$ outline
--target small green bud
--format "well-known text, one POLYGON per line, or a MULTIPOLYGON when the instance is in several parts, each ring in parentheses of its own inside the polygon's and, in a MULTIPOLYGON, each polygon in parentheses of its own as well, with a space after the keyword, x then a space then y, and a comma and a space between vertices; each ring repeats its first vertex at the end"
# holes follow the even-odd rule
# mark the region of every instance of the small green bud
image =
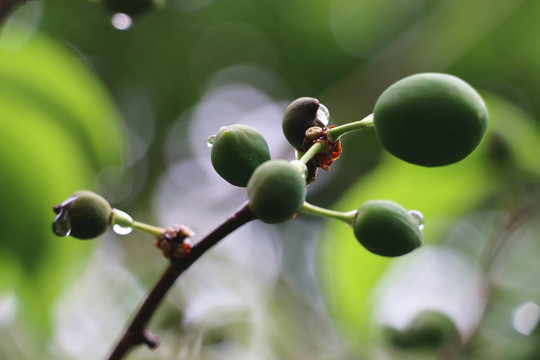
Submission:
POLYGON ((385 328, 385 336, 389 342, 398 347, 405 349, 417 349, 422 348, 435 350, 445 344, 456 343, 460 341, 460 336, 453 321, 446 315, 437 311, 424 311, 417 315, 406 328, 402 331, 391 328, 385 328))
POLYGON ((480 95, 466 82, 452 75, 436 73, 423 73, 407 77, 393 84, 381 94, 374 107, 374 124, 376 133, 383 147, 394 156, 411 163, 430 167, 448 165, 461 160, 467 156, 478 146, 484 135, 488 121, 488 114, 486 106, 480 95))
POLYGON ((316 126, 312 127, 311 127, 306 130, 305 135, 309 141, 310 140, 313 141, 321 137, 324 133, 323 128, 316 126))
POLYGON ((307 97, 303 97, 295 100, 287 106, 284 112, 282 125, 284 134, 289 143, 298 151, 304 151, 303 144, 306 132, 310 127, 317 127, 324 128, 327 124, 323 123, 318 115, 321 105, 318 99, 307 97))
POLYGON ((251 176, 257 167, 271 158, 268 145, 262 134, 250 126, 236 124, 223 127, 219 130, 212 142, 211 161, 214 168, 218 174, 231 184, 242 187, 246 186, 251 176))
POLYGON ((76 238, 83 239, 89 239, 94 238, 104 233, 108 229, 111 224, 112 209, 109 203, 102 197, 90 191, 82 190, 75 193, 60 205, 56 205, 53 209, 57 215, 53 223, 53 230, 56 235, 61 236, 65 236, 70 235, 76 238))
POLYGON ((368 250, 376 254, 389 257, 400 256, 410 252, 421 245, 423 237, 419 227, 419 222, 404 208, 400 205, 394 202, 386 200, 373 200, 363 203, 359 208, 353 226, 354 235, 361 244, 368 250))
POLYGON ((306 190, 306 182, 301 170, 296 166, 290 162, 285 160, 272 160, 262 164, 256 169, 248 183, 247 188, 249 203, 251 209, 258 219, 266 223, 278 223, 291 219, 299 210, 305 200, 306 190))

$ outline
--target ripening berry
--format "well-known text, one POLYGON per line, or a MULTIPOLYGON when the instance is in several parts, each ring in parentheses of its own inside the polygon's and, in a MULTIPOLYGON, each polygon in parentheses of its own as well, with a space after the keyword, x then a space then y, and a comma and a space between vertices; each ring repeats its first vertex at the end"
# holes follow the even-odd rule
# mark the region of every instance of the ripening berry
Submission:
POLYGON ((271 160, 260 165, 253 174, 247 186, 247 190, 249 201, 249 206, 258 219, 266 223, 277 223, 285 221, 292 218, 298 211, 304 202, 306 193, 306 182, 301 170, 296 166, 290 162, 285 160, 271 160))
POLYGON ((478 145, 482 139, 488 123, 488 111, 481 96, 466 82, 452 75, 436 73, 423 73, 407 77, 393 84, 381 94, 374 107, 374 124, 376 133, 383 147, 394 156, 411 163, 431 167, 451 164, 461 160, 470 154, 478 145))
POLYGON ((212 142, 211 159, 212 164, 217 173, 230 183, 237 186, 245 187, 256 168, 264 162, 270 160, 270 155, 269 148, 265 139, 256 129, 246 125, 235 124, 223 127, 219 130, 212 142))
POLYGON ((287 106, 284 112, 282 125, 284 134, 289 143, 297 150, 304 152, 303 143, 305 136, 306 130, 312 127, 319 127, 323 128, 327 125, 322 122, 318 116, 318 112, 321 106, 321 105, 318 99, 307 97, 303 97, 295 100, 287 106))
POLYGON ((372 200, 364 203, 358 208, 358 212, 354 221, 353 228, 354 234, 358 241, 368 250, 379 255, 391 257, 403 255, 412 251, 421 245, 423 237, 419 228, 419 224, 411 214, 404 208, 400 205, 394 202, 386 200, 372 200))
POLYGON ((76 238, 83 239, 89 239, 94 238, 104 233, 108 229, 111 224, 111 220, 112 210, 110 204, 102 197, 90 191, 82 190, 75 193, 61 204, 54 207, 54 210, 57 215, 53 224, 53 230, 57 236, 65 236, 70 235, 76 238))

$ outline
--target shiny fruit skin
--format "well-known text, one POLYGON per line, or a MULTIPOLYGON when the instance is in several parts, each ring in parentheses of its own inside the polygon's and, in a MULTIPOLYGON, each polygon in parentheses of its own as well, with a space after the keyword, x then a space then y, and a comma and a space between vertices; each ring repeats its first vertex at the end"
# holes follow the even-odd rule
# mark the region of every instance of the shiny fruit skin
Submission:
POLYGON ((80 239, 89 239, 97 237, 103 234, 110 227, 112 210, 110 204, 102 197, 90 191, 84 190, 74 193, 65 203, 65 208, 68 212, 71 225, 71 231, 70 236, 80 239))
POLYGON ((304 178, 299 170, 296 166, 285 160, 272 160, 262 164, 256 169, 247 186, 247 190, 249 201, 249 206, 258 219, 266 223, 279 223, 291 219, 298 211, 304 202, 306 193, 306 183, 304 178))
POLYGON ((218 132, 212 144, 211 157, 212 164, 217 173, 230 183, 236 186, 245 187, 256 168, 264 162, 270 160, 270 154, 268 145, 262 134, 252 127, 245 125, 236 124, 228 126, 222 127, 218 132))
POLYGON ((374 106, 374 123, 376 133, 383 147, 394 156, 411 163, 428 167, 448 165, 461 160, 471 153, 478 145, 482 139, 488 123, 488 112, 483 100, 476 90, 464 81, 452 75, 437 73, 423 73, 407 77, 393 84, 382 93, 374 106))
POLYGON ((368 250, 378 255, 390 257, 400 256, 410 252, 421 245, 423 237, 418 225, 414 218, 409 214, 407 210, 397 203, 387 200, 371 200, 362 204, 359 208, 353 226, 354 235, 361 244, 368 250))
POLYGON ((321 121, 317 119, 317 114, 320 104, 319 100, 309 97, 303 97, 295 100, 288 105, 284 112, 282 126, 284 135, 290 144, 298 151, 304 151, 303 143, 305 136, 306 130, 313 126, 325 127, 321 121))

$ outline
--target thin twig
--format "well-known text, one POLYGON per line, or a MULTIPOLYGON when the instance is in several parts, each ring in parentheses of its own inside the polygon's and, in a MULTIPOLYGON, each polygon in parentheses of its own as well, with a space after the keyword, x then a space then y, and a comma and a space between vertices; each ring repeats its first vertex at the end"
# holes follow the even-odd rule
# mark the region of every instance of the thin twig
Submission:
POLYGON ((148 327, 149 322, 164 298, 168 291, 173 285, 178 277, 186 270, 207 251, 215 245, 222 239, 243 225, 256 218, 246 203, 234 214, 228 218, 219 226, 207 235, 195 245, 193 247, 186 257, 179 259, 172 259, 170 264, 156 283, 133 318, 115 347, 108 358, 108 360, 120 360, 131 350, 138 345, 145 344, 151 348, 155 348, 159 342, 157 338, 149 332, 148 327))

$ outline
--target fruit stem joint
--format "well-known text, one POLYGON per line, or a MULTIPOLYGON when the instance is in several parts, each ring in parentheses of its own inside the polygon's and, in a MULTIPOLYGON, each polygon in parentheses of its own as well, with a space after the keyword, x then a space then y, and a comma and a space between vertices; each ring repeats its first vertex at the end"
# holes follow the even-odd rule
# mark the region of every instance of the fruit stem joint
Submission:
POLYGON ((131 228, 133 225, 134 220, 131 216, 123 211, 119 210, 120 209, 113 208, 112 211, 112 215, 110 221, 112 225, 118 225, 122 227, 126 227, 131 228))
POLYGON ((192 248, 192 244, 189 238, 195 234, 187 226, 181 225, 175 225, 163 231, 162 235, 154 242, 154 245, 161 250, 164 257, 172 259, 179 259, 188 255, 192 248))
POLYGON ((328 139, 335 141, 344 135, 349 134, 349 133, 374 127, 374 115, 370 114, 363 119, 362 120, 353 122, 335 127, 329 127, 327 133, 328 139))
POLYGON ((306 131, 306 135, 304 139, 303 146, 306 151, 300 160, 306 164, 308 169, 308 176, 306 180, 307 184, 313 183, 317 179, 318 168, 328 171, 332 163, 339 158, 342 151, 340 139, 331 140, 328 135, 328 131, 334 127, 325 128, 315 127, 311 127, 306 131))

